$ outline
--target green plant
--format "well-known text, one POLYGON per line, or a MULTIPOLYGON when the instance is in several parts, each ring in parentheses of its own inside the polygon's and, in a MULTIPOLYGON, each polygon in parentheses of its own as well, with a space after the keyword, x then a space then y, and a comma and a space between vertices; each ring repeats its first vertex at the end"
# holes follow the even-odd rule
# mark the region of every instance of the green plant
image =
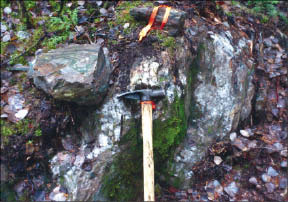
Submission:
POLYGON ((32 121, 28 119, 24 119, 19 121, 16 123, 12 123, 1 119, 0 121, 1 129, 1 147, 8 144, 9 142, 9 137, 12 135, 25 135, 31 131, 30 127, 29 127, 32 122, 32 121))
POLYGON ((173 56, 174 50, 176 47, 176 42, 175 37, 167 36, 167 34, 162 32, 163 31, 158 30, 154 30, 150 33, 153 34, 155 34, 156 38, 157 37, 160 42, 160 46, 167 48, 169 53, 173 56))
POLYGON ((44 46, 47 46, 48 49, 51 49, 56 48, 56 45, 63 42, 67 40, 70 34, 70 30, 72 30, 77 24, 78 18, 77 13, 77 9, 72 10, 66 9, 66 12, 59 17, 53 17, 49 18, 48 23, 47 31, 50 32, 54 32, 55 36, 45 40, 43 43, 44 46))
POLYGON ((38 129, 36 129, 34 134, 36 135, 34 136, 40 137, 38 136, 42 136, 42 131, 39 127, 38 129))
POLYGON ((128 23, 130 24, 128 28, 124 30, 124 33, 127 34, 129 33, 136 27, 143 24, 142 22, 139 22, 134 19, 129 13, 132 8, 142 5, 143 6, 153 6, 153 3, 148 1, 149 2, 135 1, 122 1, 116 9, 116 18, 115 22, 108 22, 109 27, 111 28, 116 25, 125 25, 123 24, 128 23))
POLYGON ((253 12, 262 16, 261 22, 263 23, 267 23, 269 21, 269 17, 278 17, 278 16, 286 23, 288 23, 288 19, 287 18, 283 13, 279 11, 275 5, 276 5, 280 2, 276 0, 272 1, 248 1, 248 7, 249 5, 252 9, 252 13, 253 12))

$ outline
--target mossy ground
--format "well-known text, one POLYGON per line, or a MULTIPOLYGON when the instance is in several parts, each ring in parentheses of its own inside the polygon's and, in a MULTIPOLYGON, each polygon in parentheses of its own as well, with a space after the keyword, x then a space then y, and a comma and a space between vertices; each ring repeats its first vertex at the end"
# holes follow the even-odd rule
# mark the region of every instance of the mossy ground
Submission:
MULTIPOLYGON (((102 193, 108 198, 112 200, 123 201, 132 200, 136 200, 143 195, 143 180, 142 141, 139 134, 140 130, 137 123, 131 125, 131 128, 127 135, 124 135, 120 142, 120 147, 125 145, 125 149, 116 158, 116 159, 109 168, 103 182, 102 193)), ((184 100, 179 98, 176 96, 174 102, 169 110, 171 115, 169 119, 162 121, 158 119, 153 121, 153 143, 156 181, 162 175, 169 174, 166 166, 167 161, 173 157, 173 153, 178 144, 181 142, 186 133, 186 119, 184 107, 184 100)), ((158 193, 160 189, 158 184, 158 193)), ((137 119, 138 123, 141 122, 137 119)))
POLYGON ((41 136, 42 134, 42 132, 37 123, 33 120, 26 118, 22 120, 17 122, 18 123, 12 123, 8 121, 2 119, 0 120, 1 130, 1 147, 2 149, 5 145, 9 144, 9 137, 13 135, 26 135, 31 132, 32 133, 37 137, 41 136))

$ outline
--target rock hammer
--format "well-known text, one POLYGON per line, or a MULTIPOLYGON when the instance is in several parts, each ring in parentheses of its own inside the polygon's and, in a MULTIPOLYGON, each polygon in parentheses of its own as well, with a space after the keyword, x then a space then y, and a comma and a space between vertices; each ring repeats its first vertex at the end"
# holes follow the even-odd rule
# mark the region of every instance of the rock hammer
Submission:
POLYGON ((143 141, 143 170, 144 192, 144 201, 155 201, 154 186, 154 167, 153 152, 152 129, 153 128, 152 123, 152 109, 155 109, 155 105, 153 101, 154 99, 161 98, 165 96, 165 91, 161 89, 156 90, 146 89, 142 89, 124 93, 117 96, 119 98, 138 100, 140 100, 141 106, 142 129, 143 141))

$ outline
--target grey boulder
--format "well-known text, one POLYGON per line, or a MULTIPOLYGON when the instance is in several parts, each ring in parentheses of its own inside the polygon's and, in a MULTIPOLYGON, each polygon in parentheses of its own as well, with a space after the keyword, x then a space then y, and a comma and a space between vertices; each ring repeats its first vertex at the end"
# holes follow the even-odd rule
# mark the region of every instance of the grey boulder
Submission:
POLYGON ((80 45, 74 44, 66 47, 53 50, 42 54, 37 57, 33 69, 32 76, 36 87, 41 89, 56 99, 65 101, 74 102, 80 105, 97 105, 103 100, 108 89, 109 78, 111 71, 110 63, 101 46, 90 44, 80 45))

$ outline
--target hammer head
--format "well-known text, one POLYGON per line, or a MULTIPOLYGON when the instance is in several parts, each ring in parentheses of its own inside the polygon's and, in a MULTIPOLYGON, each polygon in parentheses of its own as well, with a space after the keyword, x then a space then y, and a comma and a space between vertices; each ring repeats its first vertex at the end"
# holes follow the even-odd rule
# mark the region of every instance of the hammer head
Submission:
POLYGON ((117 98, 134 99, 134 100, 147 101, 151 101, 156 98, 160 98, 165 96, 165 91, 162 89, 154 90, 148 89, 144 89, 142 90, 137 90, 130 92, 128 92, 118 95, 117 98))

